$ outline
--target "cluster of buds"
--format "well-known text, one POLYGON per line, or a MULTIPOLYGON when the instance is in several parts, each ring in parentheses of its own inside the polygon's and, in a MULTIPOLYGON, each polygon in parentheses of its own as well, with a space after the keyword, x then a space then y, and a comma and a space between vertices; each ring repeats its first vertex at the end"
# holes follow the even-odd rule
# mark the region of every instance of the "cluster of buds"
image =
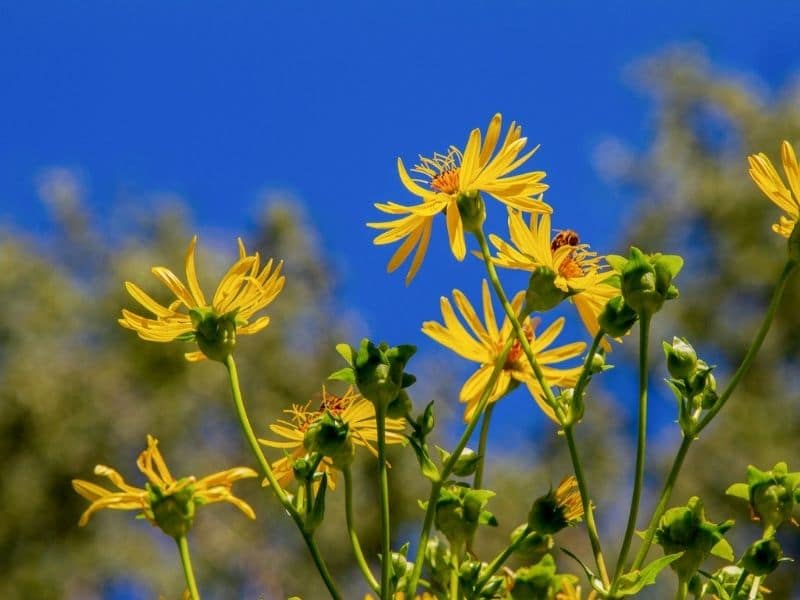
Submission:
POLYGON ((733 551, 723 535, 732 527, 734 522, 730 520, 717 524, 706 519, 702 502, 698 497, 691 497, 685 507, 677 507, 667 510, 660 520, 658 528, 655 533, 655 540, 664 550, 665 555, 683 552, 679 558, 671 563, 671 567, 682 581, 689 581, 710 554, 729 560, 733 560, 733 551))
POLYGON ((568 574, 559 574, 554 560, 551 554, 547 554, 536 564, 516 570, 513 577, 513 586, 508 597, 512 600, 546 600, 560 597, 565 589, 573 589, 578 580, 576 576, 568 574))
POLYGON ((442 488, 435 502, 435 527, 444 534, 453 548, 463 548, 467 541, 473 537, 479 525, 497 526, 498 522, 494 515, 485 508, 490 498, 494 496, 495 492, 488 490, 470 488, 466 484, 452 483, 442 488))
POLYGON ((665 341, 662 345, 666 358, 668 371, 671 377, 666 380, 679 402, 679 416, 678 421, 685 435, 692 436, 702 411, 711 409, 718 402, 717 386, 715 378, 712 372, 714 368, 698 357, 695 350, 685 338, 674 337, 671 344, 665 341))

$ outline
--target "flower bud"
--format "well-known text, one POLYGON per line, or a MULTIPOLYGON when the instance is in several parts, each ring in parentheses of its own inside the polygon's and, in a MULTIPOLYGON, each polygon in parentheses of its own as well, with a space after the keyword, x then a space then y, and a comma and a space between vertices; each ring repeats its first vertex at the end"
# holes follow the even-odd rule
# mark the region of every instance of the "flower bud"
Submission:
POLYGON ((334 466, 341 468, 351 464, 355 455, 355 448, 349 433, 349 426, 326 411, 322 416, 308 426, 304 436, 304 446, 310 452, 317 452, 332 459, 334 466))
POLYGON ((697 355, 694 349, 685 338, 674 337, 672 344, 663 341, 662 346, 666 356, 668 370, 671 376, 677 379, 687 379, 695 369, 697 365, 697 355))
POLYGON ((535 500, 528 516, 528 525, 531 530, 543 534, 553 534, 579 521, 583 515, 583 508, 575 477, 570 476, 564 479, 555 490, 551 490, 546 494, 535 500))
POLYGON ((152 519, 164 533, 176 539, 184 536, 192 526, 195 513, 194 490, 192 485, 188 485, 169 495, 165 495, 159 487, 148 483, 146 486, 149 494, 149 502, 152 513, 152 519))
POLYGON ((416 347, 408 345, 389 347, 385 344, 376 347, 370 340, 365 338, 361 342, 358 350, 353 358, 352 365, 353 377, 362 395, 376 405, 382 405, 386 407, 398 397, 400 391, 414 383, 415 379, 412 375, 404 373, 404 369, 407 362, 416 351, 416 347))
POLYGON ((534 311, 543 312, 552 309, 563 301, 569 294, 555 285, 556 273, 548 267, 541 266, 534 269, 530 276, 525 298, 525 308, 529 313, 534 311))
POLYGON ((772 573, 777 567, 781 561, 783 554, 781 546, 773 537, 769 539, 763 539, 755 542, 746 550, 739 563, 742 567, 750 573, 756 576, 763 576, 772 573))
POLYGON ((497 521, 493 515, 484 509, 490 498, 494 496, 494 492, 488 490, 472 489, 462 485, 452 485, 441 490, 435 506, 435 527, 443 533, 451 544, 458 546, 467 541, 475 532, 479 524, 497 526, 497 521))
POLYGON ((612 337, 619 337, 627 333, 633 326, 638 318, 637 313, 625 303, 623 296, 618 296, 609 300, 598 318, 601 328, 612 337))
POLYGON ((405 416, 410 414, 413 409, 413 404, 408 394, 405 390, 401 389, 396 398, 391 402, 389 404, 387 408, 387 417, 396 419, 405 417, 405 416))
POLYGON ((465 448, 455 463, 452 470, 453 474, 460 477, 464 477, 473 475, 480 461, 480 455, 468 448, 465 448))
POLYGON ((782 523, 791 519, 795 504, 795 494, 800 488, 800 473, 789 473, 787 464, 782 462, 776 464, 771 471, 764 472, 752 466, 748 466, 748 474, 749 498, 753 513, 761 519, 766 527, 777 529, 782 523))
POLYGON ((621 291, 627 305, 631 308, 640 316, 654 314, 660 310, 665 300, 676 298, 679 294, 677 289, 671 282, 681 269, 684 261, 679 256, 656 254, 648 256, 644 254, 636 247, 631 247, 627 261, 619 260, 612 261, 620 267, 621 291))
POLYGON ((465 232, 475 233, 481 230, 486 217, 485 203, 478 191, 472 191, 459 194, 456 201, 463 226, 465 232))

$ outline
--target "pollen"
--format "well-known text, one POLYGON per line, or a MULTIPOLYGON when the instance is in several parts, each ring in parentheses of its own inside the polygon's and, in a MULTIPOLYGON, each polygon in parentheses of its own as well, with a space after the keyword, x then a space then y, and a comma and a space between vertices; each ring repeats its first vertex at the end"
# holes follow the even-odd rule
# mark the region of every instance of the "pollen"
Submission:
POLYGON ((459 168, 452 168, 443 171, 432 179, 430 183, 431 187, 436 191, 448 194, 456 194, 459 190, 459 168))

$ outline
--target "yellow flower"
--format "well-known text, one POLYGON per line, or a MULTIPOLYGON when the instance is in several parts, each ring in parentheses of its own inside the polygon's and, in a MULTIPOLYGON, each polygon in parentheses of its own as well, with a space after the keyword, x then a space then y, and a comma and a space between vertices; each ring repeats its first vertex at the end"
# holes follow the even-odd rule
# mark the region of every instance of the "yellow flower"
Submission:
MULTIPOLYGON (((428 592, 423 592, 422 595, 415 595, 414 598, 416 600, 437 600, 436 597, 428 592)), ((405 600, 406 596, 405 592, 397 592, 393 596, 394 600, 405 600)), ((373 596, 369 594, 364 595, 364 600, 374 600, 373 596)))
MULTIPOLYGON (((471 419, 479 403, 480 396, 490 380, 494 365, 509 338, 514 336, 510 320, 506 317, 499 329, 497 324, 487 281, 484 279, 482 291, 483 309, 483 323, 463 293, 458 290, 453 290, 453 300, 472 332, 467 331, 457 317, 448 299, 443 296, 440 301, 444 324, 433 321, 424 322, 422 331, 434 340, 447 347, 466 359, 480 364, 478 370, 464 383, 459 395, 460 401, 467 404, 464 417, 467 421, 471 419)), ((534 353, 549 385, 572 386, 577 382, 581 367, 562 369, 551 366, 582 354, 586 343, 578 342, 548 349, 563 329, 565 318, 559 318, 537 336, 535 332, 540 320, 527 317, 522 324, 534 353)), ((495 402, 519 382, 525 383, 536 402, 549 417, 555 420, 555 415, 543 398, 543 392, 517 339, 512 346, 501 372, 489 398, 489 402, 495 402)), ((524 292, 519 292, 511 302, 516 313, 520 311, 524 299, 524 292)))
POLYGON ((584 514, 583 506, 577 481, 576 476, 566 476, 560 483, 555 492, 555 501, 560 514, 567 523, 571 525, 582 519, 584 514))
POLYGON ((800 216, 800 170, 794 150, 788 141, 783 141, 781 148, 781 157, 784 170, 789 184, 789 189, 785 186, 780 176, 767 156, 763 153, 748 156, 750 168, 749 173, 753 180, 767 197, 787 214, 780 216, 778 223, 773 224, 772 230, 786 238, 789 238, 800 216))
MULTIPOLYGON (((329 393, 323 385, 319 408, 313 408, 311 400, 304 406, 293 404, 291 408, 284 411, 290 416, 289 420, 281 419, 269 426, 271 431, 281 437, 282 441, 259 439, 260 444, 270 447, 284 449, 286 455, 271 464, 277 482, 284 488, 294 479, 293 465, 295 461, 307 455, 304 445, 305 433, 311 425, 321 417, 326 411, 347 425, 352 440, 355 445, 364 447, 377 458, 377 450, 373 445, 377 440, 377 428, 374 405, 363 397, 350 385, 342 397, 329 393)), ((405 420, 386 418, 386 444, 403 444, 407 441, 402 433, 405 428, 405 420)), ((328 457, 324 457, 316 471, 327 475, 331 489, 335 488, 333 461, 328 457)))
POLYGON ((258 253, 247 255, 243 241, 238 239, 239 258, 229 269, 220 282, 209 305, 198 281, 195 265, 195 249, 197 241, 197 235, 190 242, 185 261, 187 288, 173 272, 163 267, 153 267, 151 271, 177 298, 167 306, 160 304, 133 283, 125 282, 129 294, 156 317, 152 318, 143 317, 123 308, 119 323, 124 327, 135 331, 141 339, 157 342, 168 342, 178 339, 184 341, 197 341, 202 350, 186 353, 187 361, 197 361, 205 359, 208 353, 215 354, 220 347, 229 352, 235 342, 236 335, 254 334, 269 325, 269 317, 263 316, 249 324, 248 319, 271 303, 283 287, 285 278, 280 275, 282 261, 273 269, 272 258, 259 272, 260 258, 258 253))
MULTIPOLYGON (((603 258, 589 250, 589 246, 580 242, 578 234, 571 230, 562 230, 552 237, 550 215, 531 216, 530 226, 526 225, 522 215, 516 211, 509 211, 509 229, 511 244, 491 233, 490 240, 497 250, 497 255, 493 260, 497 265, 509 268, 530 271, 543 267, 551 269, 556 275, 554 285, 569 294, 586 328, 593 337, 600 329, 598 318, 610 298, 620 295, 619 289, 607 282, 610 274, 603 258)), ((610 345, 603 339, 603 347, 610 351, 610 345)))
POLYGON ((436 153, 430 158, 420 156, 420 163, 410 169, 418 178, 411 178, 400 157, 397 162, 400 179, 407 189, 422 200, 421 204, 406 206, 391 202, 374 204, 380 211, 398 217, 391 221, 367 223, 368 227, 387 230, 375 238, 374 243, 380 245, 404 240, 391 258, 387 268, 390 273, 396 270, 416 248, 406 279, 406 284, 410 283, 421 265, 429 243, 433 220, 440 213, 445 212, 450 248, 459 262, 464 259, 466 252, 463 224, 457 200, 465 194, 485 192, 508 206, 528 212, 552 212, 551 208, 537 197, 549 187, 540 181, 546 176, 544 171, 534 171, 510 175, 533 155, 536 149, 520 156, 528 140, 521 136, 521 127, 512 123, 499 149, 495 152, 500 137, 502 118, 499 113, 492 118, 482 143, 480 128, 473 129, 463 150, 452 145, 445 154, 436 153))
POLYGON ((257 473, 249 468, 239 467, 216 473, 198 480, 194 477, 186 477, 176 480, 171 474, 158 448, 158 442, 153 436, 147 435, 147 447, 137 458, 137 467, 148 479, 148 489, 137 488, 127 484, 117 471, 104 465, 97 465, 94 471, 96 475, 107 477, 119 491, 112 491, 91 482, 77 479, 72 481, 73 487, 77 493, 92 503, 82 515, 79 522, 80 527, 86 525, 93 514, 101 509, 132 510, 140 511, 150 522, 163 528, 165 524, 160 520, 158 504, 169 498, 180 498, 180 502, 200 505, 221 502, 231 503, 251 518, 255 519, 255 513, 247 503, 233 495, 231 489, 233 483, 239 479, 256 477, 257 473))

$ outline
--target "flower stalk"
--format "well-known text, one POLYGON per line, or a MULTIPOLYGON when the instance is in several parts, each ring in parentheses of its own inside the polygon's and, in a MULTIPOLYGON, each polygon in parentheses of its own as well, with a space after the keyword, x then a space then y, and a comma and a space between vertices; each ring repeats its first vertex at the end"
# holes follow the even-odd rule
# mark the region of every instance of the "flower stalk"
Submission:
POLYGON ((188 543, 186 536, 180 536, 175 538, 179 551, 187 586, 191 600, 200 600, 200 596, 193 571, 188 543))

